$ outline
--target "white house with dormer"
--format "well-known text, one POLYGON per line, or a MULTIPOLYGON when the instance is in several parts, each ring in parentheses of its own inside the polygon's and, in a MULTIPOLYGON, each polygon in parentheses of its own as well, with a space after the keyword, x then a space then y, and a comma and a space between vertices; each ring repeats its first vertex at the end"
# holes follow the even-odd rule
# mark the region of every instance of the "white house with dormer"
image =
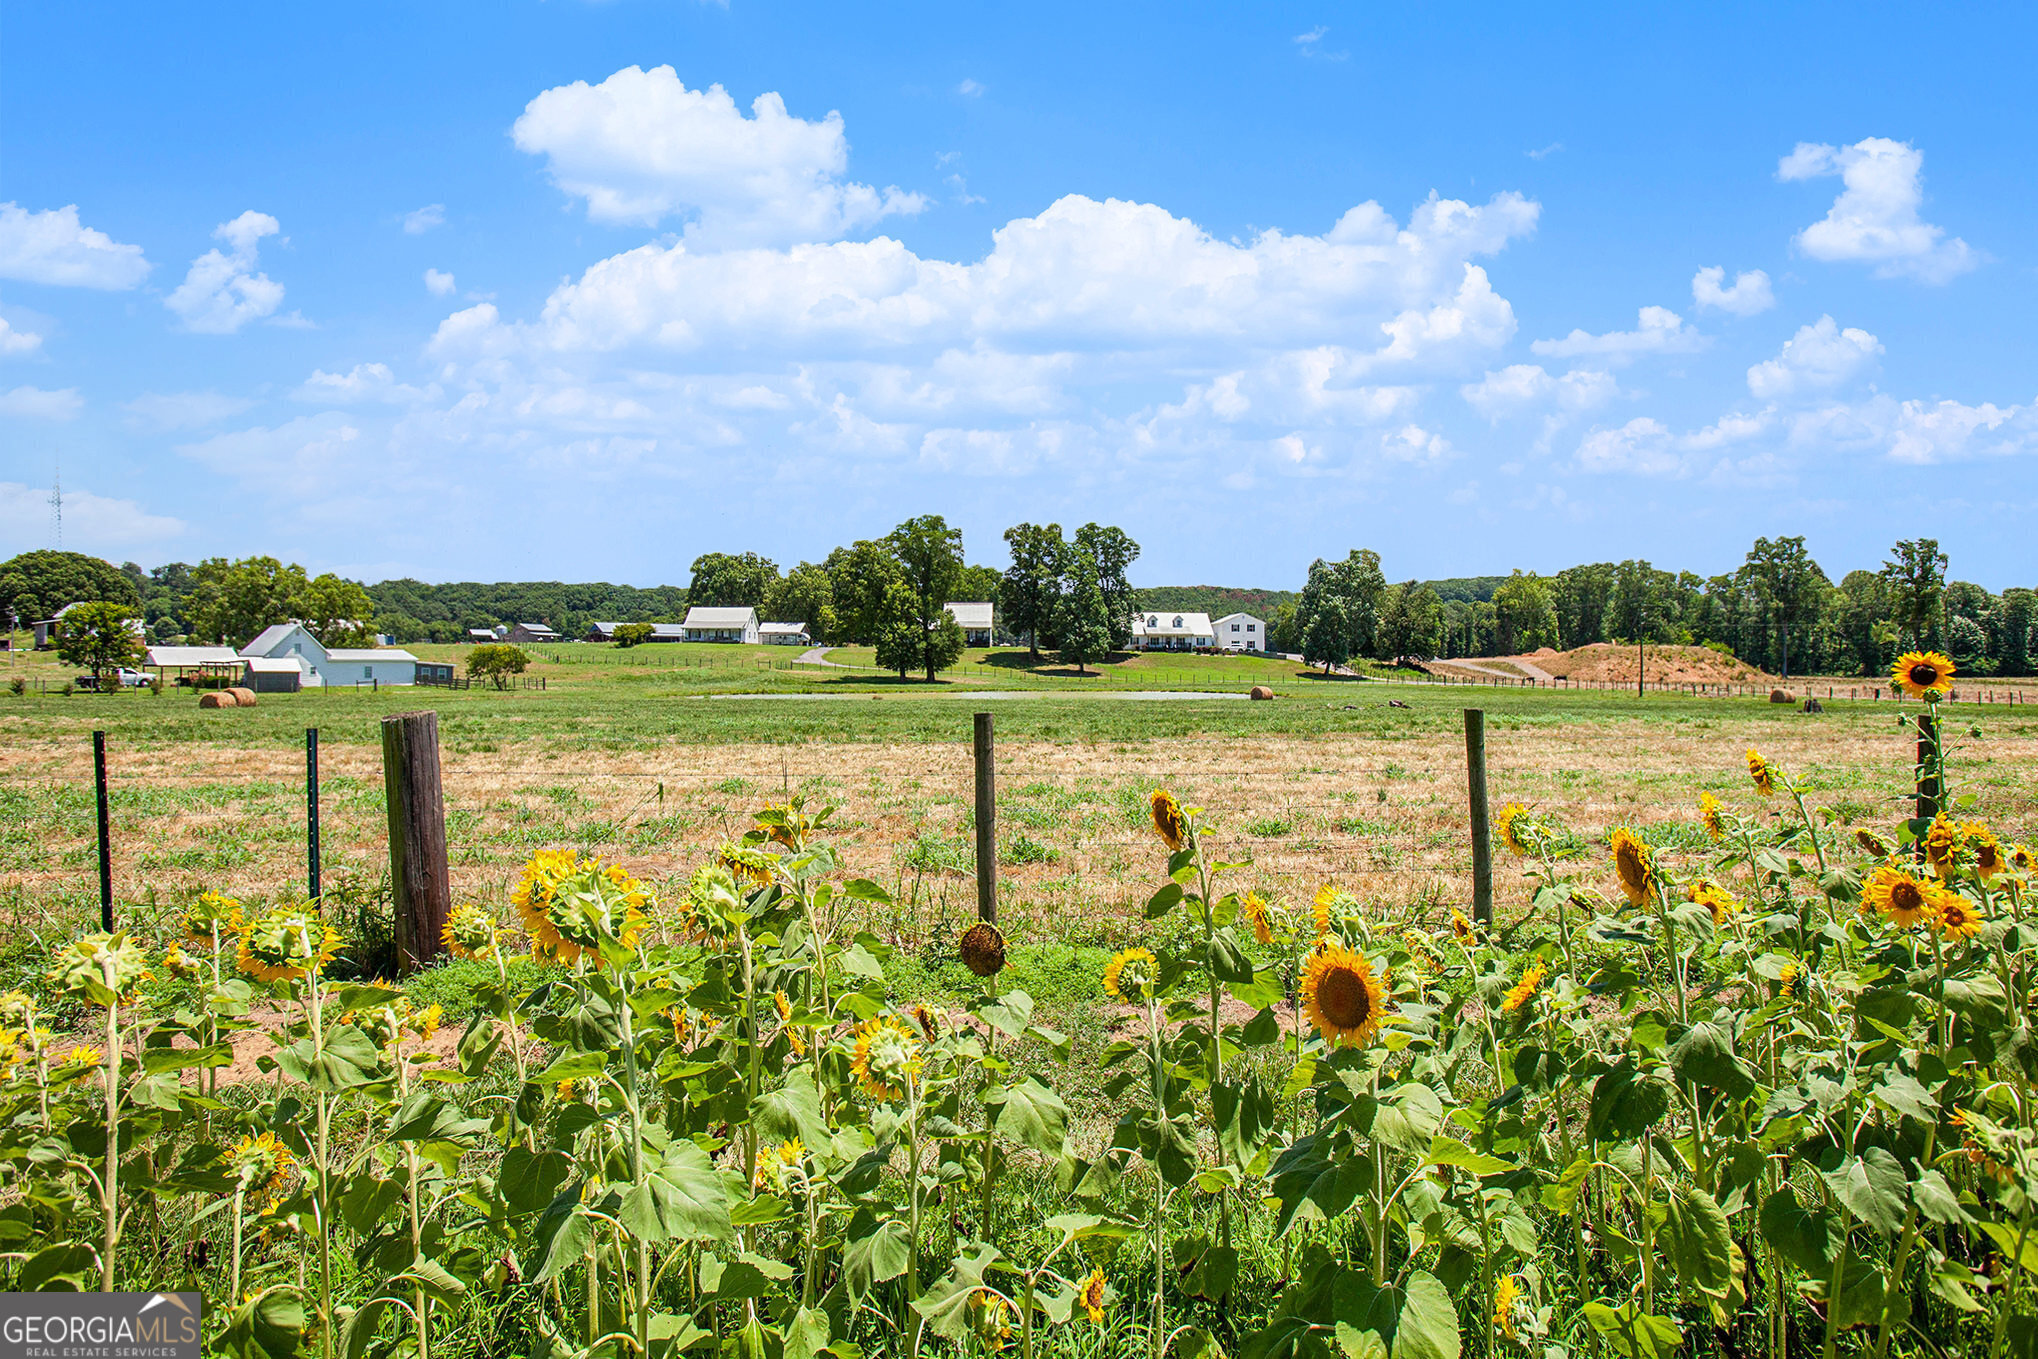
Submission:
POLYGON ((271 625, 236 653, 249 667, 250 672, 273 673, 277 662, 293 663, 300 672, 300 687, 372 685, 410 686, 416 683, 417 658, 407 651, 395 648, 327 648, 300 622, 271 625))
POLYGON ((1213 624, 1217 646, 1222 650, 1242 652, 1263 652, 1268 650, 1265 620, 1243 613, 1235 613, 1219 619, 1213 624))
POLYGON ((1184 651, 1207 652, 1216 649, 1216 635, 1207 613, 1150 610, 1133 615, 1131 649, 1139 651, 1184 651))
POLYGON ((689 642, 707 642, 755 644, 760 643, 760 625, 756 610, 749 607, 707 607, 697 606, 689 609, 682 624, 683 640, 689 642))

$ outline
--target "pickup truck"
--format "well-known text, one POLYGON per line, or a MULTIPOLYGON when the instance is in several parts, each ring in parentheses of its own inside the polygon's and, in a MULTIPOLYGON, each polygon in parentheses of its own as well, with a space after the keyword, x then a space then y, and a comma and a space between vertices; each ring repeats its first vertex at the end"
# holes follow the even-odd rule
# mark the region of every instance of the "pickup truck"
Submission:
MULTIPOLYGON (((115 672, 120 686, 128 688, 143 687, 153 683, 154 677, 144 672, 127 668, 122 668, 115 672)), ((76 677, 75 686, 78 690, 88 692, 97 691, 99 686, 99 677, 95 674, 83 674, 76 677)))

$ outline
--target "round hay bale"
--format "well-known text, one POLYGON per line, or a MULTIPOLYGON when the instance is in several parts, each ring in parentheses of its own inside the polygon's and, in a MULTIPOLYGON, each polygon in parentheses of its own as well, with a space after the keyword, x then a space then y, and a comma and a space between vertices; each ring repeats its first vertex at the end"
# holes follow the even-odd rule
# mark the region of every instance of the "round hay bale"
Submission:
POLYGON ((1250 690, 1249 699, 1257 701, 1275 699, 1275 693, 1269 686, 1257 685, 1250 690))
POLYGON ((1772 689, 1768 700, 1773 704, 1790 704, 1794 702, 1792 695, 1782 689, 1772 689))
POLYGON ((239 706, 229 691, 211 691, 200 694, 199 707, 203 709, 216 709, 239 706))
POLYGON ((257 695, 253 689, 243 686, 235 686, 226 691, 231 694, 238 706, 247 707, 253 707, 257 705, 257 695))

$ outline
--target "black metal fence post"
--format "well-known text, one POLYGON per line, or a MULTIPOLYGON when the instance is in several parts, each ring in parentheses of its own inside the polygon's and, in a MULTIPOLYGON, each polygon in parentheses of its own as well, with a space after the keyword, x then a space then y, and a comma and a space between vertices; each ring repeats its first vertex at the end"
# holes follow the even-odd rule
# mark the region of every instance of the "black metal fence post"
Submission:
POLYGON ((92 733, 96 784, 99 885, 102 929, 110 933, 114 927, 110 846, 110 825, 108 780, 106 758, 106 734, 102 729, 92 733))
POLYGON ((1468 773, 1469 813, 1473 861, 1473 916, 1480 924, 1490 926, 1493 920, 1492 874, 1484 714, 1483 710, 1467 708, 1463 714, 1468 773))
POLYGON ((997 917, 997 875, 995 821, 995 754, 993 716, 986 711, 973 715, 973 757, 975 790, 975 845, 979 919, 995 924, 997 917))
POLYGON ((317 727, 306 728, 308 889, 310 898, 316 901, 321 895, 321 838, 320 815, 319 736, 317 727))

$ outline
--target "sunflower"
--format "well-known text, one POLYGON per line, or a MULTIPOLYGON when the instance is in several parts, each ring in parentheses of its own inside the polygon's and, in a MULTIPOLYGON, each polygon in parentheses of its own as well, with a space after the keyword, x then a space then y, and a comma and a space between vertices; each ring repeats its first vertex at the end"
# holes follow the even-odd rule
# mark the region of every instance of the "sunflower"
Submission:
POLYGON ((1960 839, 1958 829, 1941 811, 1933 819, 1923 841, 1925 860, 1942 879, 1951 875, 1955 866, 1954 862, 1960 839))
POLYGON ((1518 1299, 1518 1287, 1515 1276, 1511 1274, 1502 1277, 1498 1282, 1495 1290, 1494 1323, 1505 1338, 1511 1341, 1518 1339, 1514 1315, 1518 1299))
POLYGON ((1756 748, 1748 746, 1745 757, 1750 777, 1758 793, 1765 798, 1773 796, 1775 791, 1772 769, 1766 760, 1756 748))
POLYGON ((1010 1306, 1002 1296, 988 1289, 978 1288, 973 1291, 970 1300, 972 1327, 979 1339, 992 1349, 1002 1349, 1011 1336, 1010 1306))
POLYGON ((465 960, 486 960, 494 955, 497 925, 494 917, 485 908, 473 903, 464 903, 451 911, 442 929, 442 941, 454 957, 465 960))
POLYGON ((1779 993, 1783 996, 1801 998, 1801 984, 1803 977, 1803 968, 1794 960, 1783 964, 1779 971, 1778 978, 1779 993))
POLYGON ((1708 908, 1716 927, 1724 925, 1729 917, 1741 910, 1741 902, 1724 887, 1710 879, 1700 878, 1693 881, 1687 888, 1689 899, 1708 908))
POLYGON ((145 952, 124 933, 95 932, 81 937, 60 951, 46 975, 50 985, 75 999, 102 1006, 109 996, 122 1002, 132 1000, 141 982, 150 978, 145 952))
POLYGON ((2007 864, 2000 842, 1986 824, 1979 822, 1966 822, 1961 827, 1962 838, 1973 854, 1975 873, 1986 880, 2002 873, 2007 864))
POLYGON ((685 1048, 693 1035, 694 1027, 692 1016, 687 1007, 682 1003, 670 1007, 663 1012, 672 1024, 675 1046, 685 1048))
POLYGON ((797 851, 806 826, 806 820, 791 803, 766 805, 756 818, 757 829, 766 839, 787 849, 797 851))
POLYGON ((1164 789, 1156 789, 1150 797, 1151 818, 1155 831, 1171 851, 1182 850, 1191 833, 1187 819, 1179 802, 1172 793, 1164 789))
POLYGON ((1937 894, 1930 920, 1932 928, 1943 934, 1964 940, 1971 939, 1979 930, 1982 918, 1973 904, 1956 892, 1942 890, 1937 894))
POLYGON ((1509 802, 1501 810, 1496 819, 1496 828, 1502 842, 1517 856, 1528 856, 1531 850, 1518 824, 1526 819, 1528 810, 1519 803, 1509 802))
POLYGON ((915 1023, 920 1029, 927 1041, 932 1042, 938 1038, 940 1026, 938 1016, 923 1002, 915 1002, 909 1012, 915 1023))
POLYGON ((1257 942, 1263 945, 1270 944, 1273 938, 1271 914, 1268 904, 1258 893, 1249 891, 1239 902, 1239 910, 1248 923, 1257 942))
POLYGON ((1622 888, 1631 904, 1640 907, 1648 901, 1655 875, 1652 852, 1647 845, 1626 828, 1614 829, 1611 837, 1612 857, 1622 888))
POLYGON ((724 868, 737 880, 755 889, 769 888, 772 884, 776 858, 760 850, 733 843, 725 843, 717 850, 717 863, 724 868))
POLYGON ((1356 908, 1357 901, 1350 893, 1326 882, 1318 888, 1312 903, 1312 918, 1319 940, 1329 936, 1338 917, 1349 913, 1356 908))
POLYGON ((184 954, 175 942, 166 947, 162 960, 163 967, 170 976, 179 980, 188 980, 199 975, 199 967, 188 955, 184 954))
POLYGON ((322 920, 314 906, 302 905, 276 909, 243 925, 236 959, 241 970, 265 983, 301 979, 314 972, 321 972, 336 954, 341 939, 337 932, 322 920))
POLYGON ((875 1099, 886 1100, 898 1099, 904 1094, 906 1085, 923 1067, 920 1044, 910 1029, 889 1015, 873 1017, 857 1029, 851 1068, 865 1091, 875 1099))
POLYGON ((1130 947, 1115 954, 1108 962, 1103 977, 1103 987, 1110 996, 1129 1004, 1140 999, 1150 999, 1156 977, 1158 960, 1152 952, 1142 947, 1130 947))
POLYGON ((104 1062, 104 1051, 95 1045, 85 1044, 74 1048, 65 1053, 60 1060, 60 1065, 86 1070, 99 1068, 104 1062))
POLYGON ((274 1192, 281 1188, 296 1160, 292 1152, 270 1131, 242 1137, 229 1151, 227 1159, 243 1192, 274 1192))
POLYGON ((1096 1268, 1082 1282, 1078 1290, 1077 1300, 1092 1323, 1101 1325, 1104 1319, 1104 1306, 1106 1298, 1106 1284, 1102 1269, 1096 1268))
POLYGON ((1300 985, 1301 1000, 1315 1028, 1333 1047, 1343 1045, 1359 1047, 1370 1043, 1384 1019, 1385 992, 1382 982, 1365 956, 1338 942, 1313 952, 1305 967, 1300 985))
POLYGON ((960 957, 970 972, 979 977, 986 978, 993 977, 1006 966, 1007 957, 1004 937, 995 925, 987 921, 979 921, 964 931, 958 945, 960 957))
POLYGON ((179 920, 186 942, 213 947, 220 936, 237 932, 243 921, 243 907, 239 901, 215 891, 205 891, 188 907, 179 920))
POLYGON ((527 866, 514 898, 532 943, 532 953, 542 961, 570 964, 585 956, 598 967, 604 964, 599 946, 605 937, 632 949, 648 920, 645 910, 650 898, 640 883, 619 866, 602 864, 599 859, 582 859, 573 851, 540 851, 527 866))
POLYGON ((1547 967, 1540 961, 1530 967, 1519 982, 1505 994, 1502 1004, 1502 1013, 1512 1013, 1530 1002, 1538 992, 1547 974, 1547 967))
POLYGON ((1458 908, 1451 908, 1451 930, 1460 944, 1470 946, 1475 940, 1474 931, 1467 917, 1458 908))
POLYGON ((2008 861, 2013 868, 2022 873, 2031 873, 2038 862, 2038 858, 2028 846, 2020 844, 2011 848, 2008 852, 2008 861))
POLYGON ((1951 678, 1955 673, 1955 665, 1949 657, 1940 652, 1907 652, 1898 658, 1892 669, 1892 682, 1914 698, 1935 701, 1951 689, 1951 678))
POLYGON ((1925 920, 1935 912, 1935 899, 1943 890, 1936 884, 1925 882, 1894 866, 1885 865, 1878 870, 1863 887, 1861 905, 1863 913, 1880 913, 1901 928, 1908 928, 1925 920))
POLYGON ((1854 837, 1857 844, 1865 853, 1877 858, 1887 858, 1891 852, 1890 846, 1871 830, 1864 827, 1855 828, 1854 837))
POLYGON ((1710 791, 1703 791, 1699 797, 1698 806, 1699 817, 1710 839, 1717 844, 1724 840, 1726 832, 1722 817, 1722 804, 1720 799, 1710 791))

